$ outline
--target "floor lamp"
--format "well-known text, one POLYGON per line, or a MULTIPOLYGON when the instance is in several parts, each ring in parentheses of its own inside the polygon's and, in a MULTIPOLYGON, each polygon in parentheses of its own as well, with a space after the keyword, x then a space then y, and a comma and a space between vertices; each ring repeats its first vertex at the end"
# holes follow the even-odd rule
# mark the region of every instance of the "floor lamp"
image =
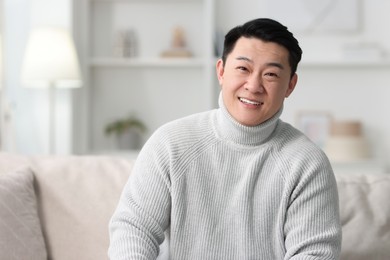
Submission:
POLYGON ((22 83, 25 87, 36 88, 48 88, 49 96, 49 153, 56 153, 56 131, 55 127, 56 121, 56 115, 55 88, 74 88, 81 87, 82 83, 79 63, 73 40, 68 30, 62 28, 48 27, 43 28, 36 28, 32 30, 28 40, 22 67, 22 83))
POLYGON ((4 85, 3 76, 3 46, 2 42, 3 40, 1 34, 0 37, 0 150, 2 150, 4 146, 4 126, 5 122, 4 117, 5 113, 4 112, 4 96, 3 92, 4 90, 3 83, 4 85))

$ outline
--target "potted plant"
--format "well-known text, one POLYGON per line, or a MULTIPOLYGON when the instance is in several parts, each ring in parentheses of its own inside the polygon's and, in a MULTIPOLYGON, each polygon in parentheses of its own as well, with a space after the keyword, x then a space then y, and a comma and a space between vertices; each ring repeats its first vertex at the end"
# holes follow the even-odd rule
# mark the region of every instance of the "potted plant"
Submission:
POLYGON ((141 145, 141 135, 146 132, 147 128, 143 121, 131 114, 130 116, 110 122, 105 128, 105 134, 108 136, 115 135, 117 143, 119 149, 139 149, 141 145))

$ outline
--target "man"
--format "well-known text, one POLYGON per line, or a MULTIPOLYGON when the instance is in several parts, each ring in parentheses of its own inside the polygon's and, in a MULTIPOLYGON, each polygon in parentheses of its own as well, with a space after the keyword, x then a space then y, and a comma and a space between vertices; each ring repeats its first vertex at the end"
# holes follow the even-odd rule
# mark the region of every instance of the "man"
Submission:
POLYGON ((140 153, 131 176, 123 191, 119 204, 110 223, 111 242, 109 252, 111 259, 156 259, 159 252, 159 244, 169 236, 170 259, 338 259, 340 251, 341 231, 339 217, 337 187, 331 167, 324 153, 297 130, 279 119, 283 109, 283 102, 293 91, 297 82, 296 70, 302 54, 297 41, 284 25, 270 19, 256 19, 231 30, 225 37, 223 57, 217 63, 217 74, 221 89, 218 109, 194 115, 166 124, 155 132, 145 145, 140 153))

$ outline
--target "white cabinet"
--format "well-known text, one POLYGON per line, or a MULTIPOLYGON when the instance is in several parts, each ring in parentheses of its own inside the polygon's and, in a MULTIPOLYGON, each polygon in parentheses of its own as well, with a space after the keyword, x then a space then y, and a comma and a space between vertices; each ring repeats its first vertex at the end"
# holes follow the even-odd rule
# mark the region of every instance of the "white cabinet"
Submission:
POLYGON ((347 162, 331 162, 332 166, 333 169, 335 174, 380 174, 387 173, 386 170, 385 165, 377 160, 371 159, 367 159, 365 160, 359 160, 347 162))
POLYGON ((75 21, 75 38, 78 45, 83 67, 85 85, 77 100, 77 106, 81 112, 77 114, 77 123, 81 126, 76 137, 76 142, 84 142, 80 149, 84 152, 97 152, 114 148, 112 139, 104 136, 104 128, 107 123, 130 114, 135 114, 144 121, 149 130, 145 139, 158 127, 167 122, 180 117, 214 108, 216 105, 218 89, 215 77, 214 38, 214 0, 82 0, 74 1, 75 21), (170 48, 174 29, 179 26, 183 29, 187 47, 193 56, 186 58, 162 58, 161 53, 170 48), (118 57, 116 48, 119 32, 123 30, 133 30, 136 41, 136 57, 118 57))

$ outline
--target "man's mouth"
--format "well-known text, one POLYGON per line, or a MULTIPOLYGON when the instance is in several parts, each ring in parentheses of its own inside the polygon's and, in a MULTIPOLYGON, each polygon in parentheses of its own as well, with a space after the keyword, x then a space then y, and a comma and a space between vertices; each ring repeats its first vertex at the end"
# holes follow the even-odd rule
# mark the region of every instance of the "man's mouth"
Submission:
POLYGON ((259 102, 255 101, 240 97, 239 100, 243 103, 251 105, 259 106, 263 104, 263 102, 259 102))

